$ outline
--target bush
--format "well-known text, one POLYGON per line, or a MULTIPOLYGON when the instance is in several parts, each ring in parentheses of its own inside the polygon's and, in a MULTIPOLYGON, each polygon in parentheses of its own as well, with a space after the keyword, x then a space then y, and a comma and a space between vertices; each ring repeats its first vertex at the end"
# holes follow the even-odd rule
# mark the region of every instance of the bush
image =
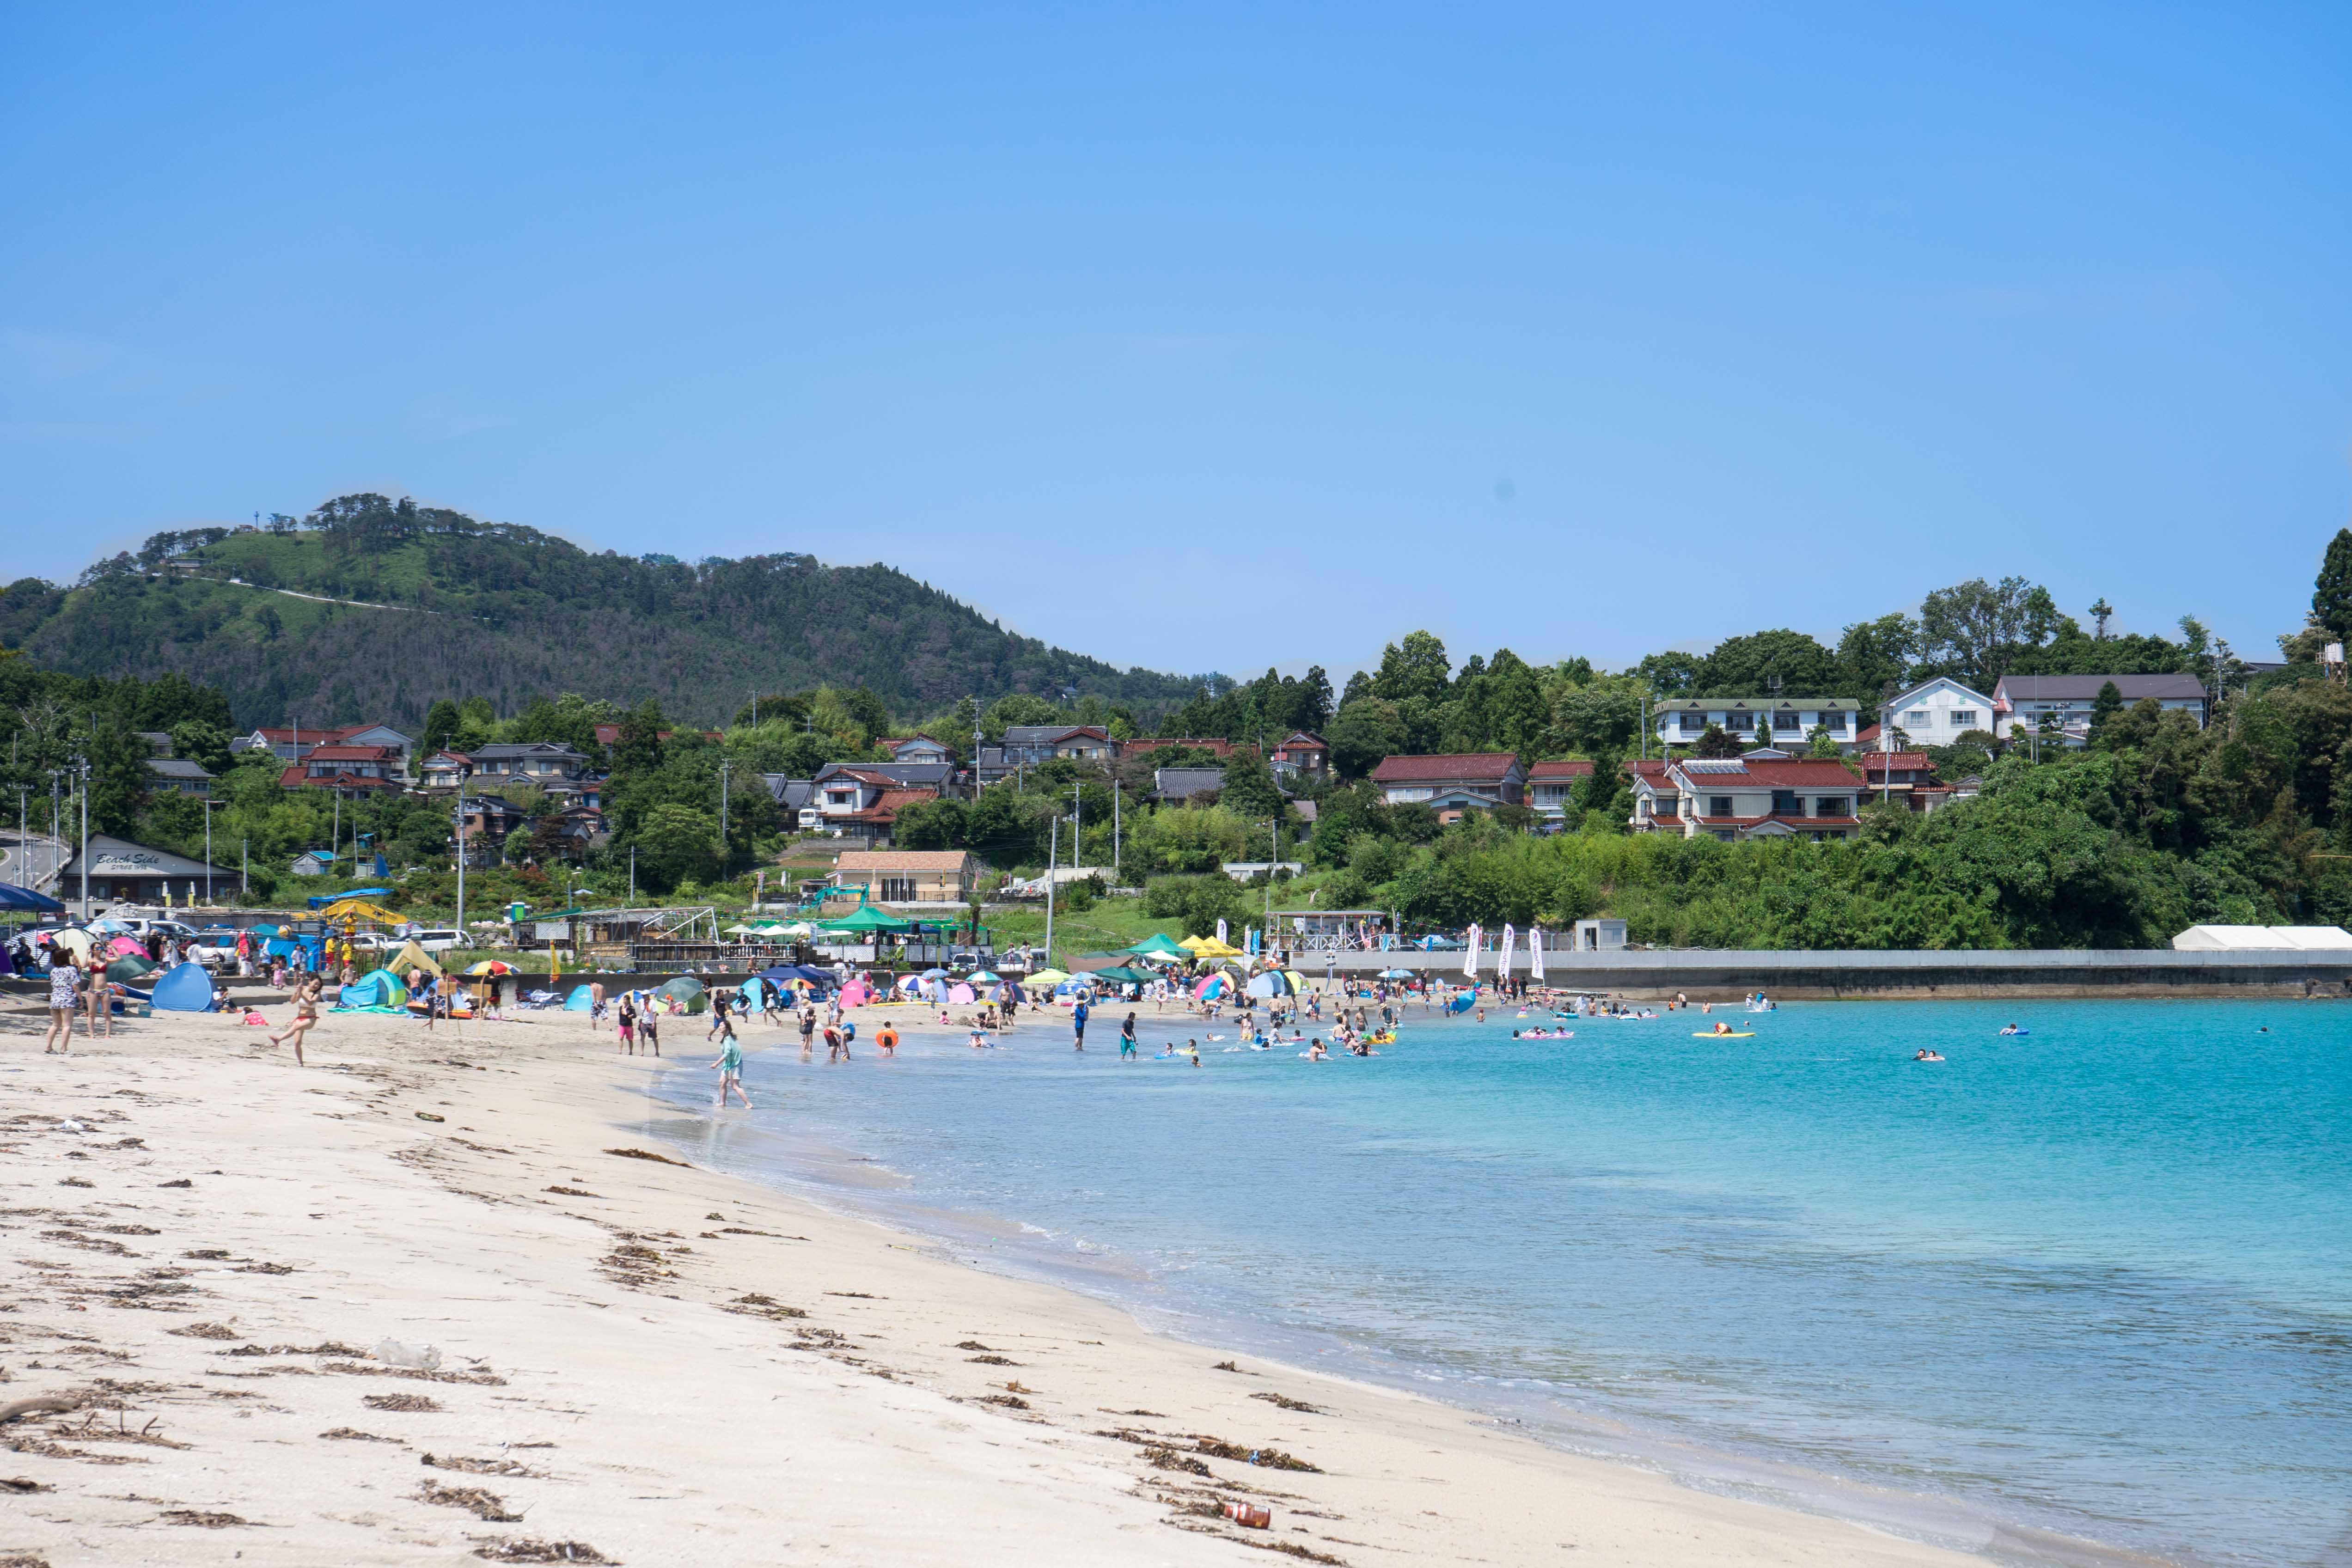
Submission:
POLYGON ((1221 873, 1192 876, 1164 876, 1152 879, 1146 887, 1143 902, 1146 915, 1152 919, 1179 919, 1186 935, 1213 935, 1219 918, 1234 928, 1246 922, 1251 911, 1238 884, 1221 873))

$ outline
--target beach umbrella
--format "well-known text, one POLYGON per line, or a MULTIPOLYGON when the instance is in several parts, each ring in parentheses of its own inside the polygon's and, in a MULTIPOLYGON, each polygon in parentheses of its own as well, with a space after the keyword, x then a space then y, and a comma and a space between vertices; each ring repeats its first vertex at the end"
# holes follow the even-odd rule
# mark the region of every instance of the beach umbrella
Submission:
POLYGON ((1045 969, 1034 972, 1027 977, 1025 983, 1031 985, 1050 985, 1057 983, 1068 977, 1066 971, 1049 967, 1045 969))
POLYGON ((907 975, 897 981, 894 988, 911 994, 919 993, 923 985, 923 977, 907 975))
POLYGON ((1389 970, 1380 972, 1376 978, 1402 980, 1413 978, 1412 971, 1398 968, 1392 968, 1389 970))
POLYGON ((110 955, 121 956, 142 956, 145 951, 143 945, 130 936, 117 936, 104 945, 103 951, 110 955))
POLYGON ((930 980, 947 977, 949 971, 939 967, 932 967, 922 972, 919 977, 926 980, 930 980))
POLYGON ((1202 945, 1194 950, 1199 956, 1212 958, 1245 957, 1244 950, 1214 938, 1207 938, 1202 940, 1202 945))
POLYGON ((740 922, 735 925, 725 928, 726 934, 738 936, 750 934, 761 928, 740 922))
POLYGON ((655 997, 671 998, 681 1011, 697 1013, 707 1009, 709 1003, 706 989, 700 981, 689 976, 678 976, 667 982, 654 992, 655 997))
POLYGON ((511 966, 502 961, 483 960, 465 971, 468 975, 477 977, 505 976, 515 972, 511 966))
POLYGON ((968 978, 971 984, 1002 984, 1000 977, 987 970, 983 969, 973 972, 968 978))

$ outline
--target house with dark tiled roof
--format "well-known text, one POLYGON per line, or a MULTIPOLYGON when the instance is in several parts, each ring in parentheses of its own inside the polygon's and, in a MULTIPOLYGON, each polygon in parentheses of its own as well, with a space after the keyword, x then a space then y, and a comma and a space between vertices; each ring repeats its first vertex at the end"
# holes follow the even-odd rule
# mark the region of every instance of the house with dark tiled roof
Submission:
POLYGON ((2005 676, 1996 686, 1990 701, 1999 733, 2006 735, 2012 726, 2021 726, 2030 733, 2055 730, 2069 745, 2085 745, 2093 708, 2100 689, 2112 682, 2127 708, 2143 700, 2154 700, 2162 710, 2188 712, 2200 728, 2206 724, 2208 694, 2195 674, 2005 676))
POLYGON ((1467 810, 1489 810, 1500 804, 1521 804, 1527 770, 1513 753, 1388 756, 1374 770, 1370 779, 1389 803, 1427 803, 1445 821, 1467 810))
POLYGON ((230 740, 231 751, 258 750, 270 752, 281 761, 295 762, 304 759, 320 746, 355 745, 392 747, 398 755, 404 770, 415 739, 391 727, 375 724, 336 727, 304 727, 298 725, 284 727, 265 727, 230 740))
POLYGON ((1638 832, 1666 832, 1687 838, 1712 837, 1727 841, 1795 835, 1819 841, 1849 839, 1860 826, 1857 813, 1864 783, 1845 763, 1836 759, 1740 758, 1716 759, 1687 758, 1631 765, 1636 802, 1631 826, 1638 832))

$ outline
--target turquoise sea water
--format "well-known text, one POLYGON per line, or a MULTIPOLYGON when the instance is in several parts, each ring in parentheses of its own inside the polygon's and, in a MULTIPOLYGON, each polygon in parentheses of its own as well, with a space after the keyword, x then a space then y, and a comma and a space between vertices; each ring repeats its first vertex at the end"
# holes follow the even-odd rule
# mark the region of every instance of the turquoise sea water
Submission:
MULTIPOLYGON (((1076 1057, 1048 1019, 985 1054, 944 1042, 833 1068, 785 1048, 753 1053, 745 1079, 760 1109, 710 1115, 706 1075, 675 1075, 677 1116, 660 1124, 699 1155, 949 1238, 1001 1265, 1054 1273, 1181 1326, 1492 1409, 1559 1442, 1633 1455, 1714 1486, 1767 1490, 1951 1540, 2031 1559, 2034 1529, 2193 1562, 2297 1563, 2352 1558, 2352 1009, 2324 1003, 2014 1002, 1997 1004, 1791 1004, 1752 1020, 1752 1040, 1695 1040, 1696 1011, 1646 1022, 1578 1021, 1573 1040, 1513 1041, 1508 1009, 1481 1025, 1407 1015, 1404 1039, 1371 1061, 1206 1051, 1203 1066, 1117 1061, 1115 1037, 1076 1057)), ((1144 1011, 1146 1041, 1204 1033, 1198 1022, 1144 1011)))

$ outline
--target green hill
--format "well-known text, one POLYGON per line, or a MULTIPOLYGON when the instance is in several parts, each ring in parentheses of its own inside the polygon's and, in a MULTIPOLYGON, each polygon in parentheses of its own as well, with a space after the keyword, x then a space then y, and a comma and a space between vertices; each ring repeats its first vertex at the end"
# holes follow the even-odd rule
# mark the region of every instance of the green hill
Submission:
POLYGON ((965 695, 1093 694, 1149 716, 1190 699, 1202 678, 1118 668, 1006 632, 966 605, 886 565, 828 567, 797 552, 684 564, 667 557, 593 553, 540 531, 367 494, 331 500, 307 518, 156 535, 141 552, 98 563, 70 590, 26 578, 0 593, 0 646, 22 649, 44 666, 87 675, 179 674, 227 693, 237 724, 418 722, 436 697, 478 693, 509 712, 535 695, 575 691, 628 705, 651 697, 681 722, 719 722, 757 692, 865 685, 903 716, 935 711, 965 695))

